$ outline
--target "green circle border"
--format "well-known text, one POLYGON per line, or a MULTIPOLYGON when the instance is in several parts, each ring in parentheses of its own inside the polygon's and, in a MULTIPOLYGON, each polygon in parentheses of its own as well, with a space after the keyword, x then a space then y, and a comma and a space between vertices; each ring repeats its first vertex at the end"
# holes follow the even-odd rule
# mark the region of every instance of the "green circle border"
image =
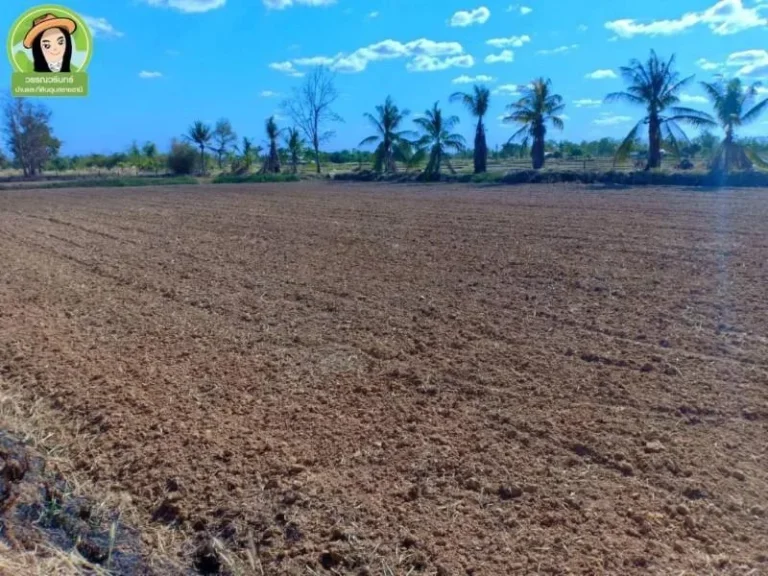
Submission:
POLYGON ((86 56, 84 61, 77 73, 82 73, 86 72, 91 60, 93 52, 93 37, 90 29, 81 16, 72 10, 62 5, 49 4, 35 6, 29 9, 16 19, 12 25, 9 32, 7 42, 7 55, 12 68, 16 72, 22 72, 18 69, 13 52, 13 38, 17 30, 21 24, 32 16, 41 15, 48 12, 53 12, 70 18, 75 21, 79 28, 84 31, 86 42, 86 56))

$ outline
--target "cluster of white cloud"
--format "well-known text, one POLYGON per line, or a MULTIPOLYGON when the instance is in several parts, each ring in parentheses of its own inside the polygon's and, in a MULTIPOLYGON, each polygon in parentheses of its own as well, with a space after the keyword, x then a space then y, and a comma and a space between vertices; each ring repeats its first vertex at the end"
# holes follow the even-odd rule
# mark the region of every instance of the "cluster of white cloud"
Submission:
POLYGON ((634 119, 632 117, 623 115, 617 115, 607 112, 603 112, 597 119, 593 120, 593 123, 600 126, 612 126, 626 123, 631 121, 634 119))
POLYGON ((162 73, 155 71, 146 71, 144 70, 139 73, 139 77, 143 79, 155 79, 160 78, 162 77, 162 73))
POLYGON ((580 44, 574 44, 570 45, 564 45, 554 49, 545 50, 541 50, 537 51, 537 54, 544 55, 549 55, 565 53, 578 48, 580 44))
POLYGON ((147 4, 154 7, 158 7, 174 9, 186 13, 202 13, 223 7, 226 3, 226 0, 144 0, 147 4))
POLYGON ((493 38, 486 41, 486 44, 498 48, 516 47, 517 48, 522 47, 525 43, 529 43, 532 39, 527 35, 520 36, 515 36, 500 38, 493 38))
POLYGON ((482 6, 472 10, 465 10, 457 11, 452 17, 449 22, 449 25, 453 27, 464 27, 476 24, 483 24, 489 20, 491 14, 489 8, 482 6))
POLYGON ((301 58, 268 64, 270 68, 299 78, 305 74, 298 68, 309 66, 328 66, 331 70, 342 73, 355 73, 364 71, 370 62, 402 58, 407 59, 406 70, 413 72, 422 72, 444 70, 452 67, 469 68, 475 64, 474 58, 465 52, 461 44, 457 42, 437 42, 424 38, 405 43, 390 39, 361 48, 351 53, 340 53, 334 56, 317 56, 309 58, 301 58))
POLYGON ((734 69, 739 68, 733 71, 734 75, 740 77, 748 77, 759 78, 768 77, 768 50, 764 49, 752 49, 733 53, 728 56, 724 62, 712 62, 705 58, 700 58, 696 63, 700 68, 706 71, 716 71, 719 73, 727 73, 729 68, 734 69))
POLYGON ((530 14, 534 10, 527 6, 522 6, 517 4, 515 5, 510 5, 506 11, 509 12, 517 11, 524 16, 530 14))
MULTIPOLYGON (((174 9, 184 13, 202 13, 223 7, 227 0, 143 0, 150 6, 174 9)), ((298 5, 311 6, 329 6, 335 4, 337 0, 262 0, 262 4, 269 9, 282 10, 298 5)))
POLYGON ((491 83, 496 81, 496 78, 486 75, 480 75, 472 76, 466 75, 462 75, 458 77, 453 79, 452 82, 454 84, 463 84, 486 83, 491 83))
POLYGON ((516 84, 506 84, 500 86, 494 90, 493 90, 492 94, 498 94, 511 96, 515 96, 520 94, 521 86, 516 84))
POLYGON ((329 6, 335 4, 337 0, 262 0, 263 5, 270 9, 282 10, 296 5, 315 6, 329 6))
POLYGON ((618 77, 614 71, 610 69, 599 69, 585 75, 585 78, 590 79, 596 80, 605 79, 614 79, 618 77))
POLYGON ((667 36, 677 34, 699 25, 707 25, 712 32, 718 35, 728 35, 737 33, 751 28, 768 26, 768 19, 761 15, 763 11, 768 9, 768 4, 761 1, 758 6, 751 8, 744 7, 743 0, 719 0, 716 4, 701 12, 689 12, 676 19, 669 19, 653 21, 642 23, 634 19, 621 19, 608 22, 604 26, 621 38, 631 38, 639 35, 658 36, 667 36))
POLYGON ((97 18, 84 15, 82 18, 94 37, 109 38, 115 38, 124 36, 124 34, 116 29, 104 18, 97 18))
POLYGON ((595 99, 581 99, 573 101, 574 105, 578 108, 591 107, 597 107, 601 105, 603 101, 595 99))
POLYGON ((488 64, 501 63, 510 63, 514 61, 514 51, 506 49, 497 54, 491 54, 487 56, 483 61, 488 64))

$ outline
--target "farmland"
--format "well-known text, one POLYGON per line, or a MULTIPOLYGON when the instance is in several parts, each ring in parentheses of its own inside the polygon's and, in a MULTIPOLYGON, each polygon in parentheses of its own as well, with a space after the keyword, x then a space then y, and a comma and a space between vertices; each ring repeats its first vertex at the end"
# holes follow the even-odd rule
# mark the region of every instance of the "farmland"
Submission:
POLYGON ((213 537, 244 573, 283 574, 742 574, 768 571, 768 310, 764 298, 768 275, 768 197, 765 190, 701 192, 674 188, 613 190, 558 186, 514 187, 346 185, 305 181, 281 185, 0 191, 0 388, 24 405, 43 401, 64 429, 60 455, 96 489, 127 495, 145 528, 169 524, 187 543, 177 551, 190 566, 213 537))

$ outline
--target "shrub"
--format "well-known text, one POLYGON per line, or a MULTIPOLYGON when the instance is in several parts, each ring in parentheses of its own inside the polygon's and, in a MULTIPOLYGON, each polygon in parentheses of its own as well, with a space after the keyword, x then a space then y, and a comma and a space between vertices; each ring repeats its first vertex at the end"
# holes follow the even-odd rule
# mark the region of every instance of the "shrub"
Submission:
POLYGON ((197 151, 190 144, 176 141, 172 141, 171 148, 167 158, 167 164, 170 171, 176 175, 188 175, 193 173, 198 157, 197 151))

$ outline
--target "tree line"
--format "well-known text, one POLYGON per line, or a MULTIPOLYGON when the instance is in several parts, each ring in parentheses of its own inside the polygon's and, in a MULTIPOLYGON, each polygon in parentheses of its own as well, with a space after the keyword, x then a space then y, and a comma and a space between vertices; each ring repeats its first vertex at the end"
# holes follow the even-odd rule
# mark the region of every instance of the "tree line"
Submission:
POLYGON ((493 151, 488 149, 485 120, 490 106, 491 94, 487 86, 475 85, 471 91, 451 93, 449 102, 463 106, 476 121, 472 147, 455 130, 460 121, 457 115, 446 113, 437 102, 414 120, 412 130, 405 126, 411 111, 399 108, 391 96, 365 116, 375 133, 361 141, 357 149, 326 153, 320 149, 336 133, 328 127, 344 120, 333 109, 339 97, 331 71, 317 66, 280 106, 292 125, 281 129, 274 115, 265 120, 263 146, 248 137, 239 138, 228 120, 221 119, 212 126, 196 120, 182 137, 173 141, 168 155, 160 154, 154 143, 133 144, 125 154, 60 157, 61 142, 54 136, 50 124, 50 113, 43 105, 16 98, 6 104, 4 131, 12 162, 0 155, 0 168, 10 164, 21 168, 25 176, 33 176, 44 169, 62 170, 92 167, 110 169, 129 166, 150 171, 167 167, 175 173, 207 172, 209 154, 222 171, 226 165, 233 173, 248 173, 258 161, 260 173, 277 173, 286 168, 295 173, 308 155, 320 173, 322 163, 359 163, 384 174, 398 171, 398 165, 409 167, 423 166, 425 176, 437 176, 444 167, 454 173, 453 158, 472 159, 475 174, 487 171, 488 159, 529 158, 534 169, 541 169, 549 157, 577 159, 611 156, 615 162, 626 161, 634 152, 647 170, 660 168, 665 151, 679 158, 705 157, 711 170, 724 171, 768 166, 760 155, 768 150, 767 144, 758 140, 738 139, 737 129, 756 121, 768 106, 768 98, 760 99, 759 83, 747 84, 740 79, 718 77, 712 82, 699 82, 711 103, 711 113, 680 105, 682 91, 693 82, 694 76, 681 77, 673 57, 662 59, 653 50, 645 62, 634 60, 619 70, 626 84, 625 90, 606 95, 605 102, 622 102, 641 107, 645 113, 622 140, 606 138, 589 142, 555 141, 548 137, 550 129, 564 129, 565 99, 555 92, 551 79, 539 78, 520 88, 519 97, 508 105, 502 121, 518 127, 505 144, 493 151), (682 126, 694 127, 702 132, 696 138, 689 139, 682 126), (720 128, 725 136, 720 141, 710 130, 720 128), (358 149, 373 146, 372 151, 358 149))

